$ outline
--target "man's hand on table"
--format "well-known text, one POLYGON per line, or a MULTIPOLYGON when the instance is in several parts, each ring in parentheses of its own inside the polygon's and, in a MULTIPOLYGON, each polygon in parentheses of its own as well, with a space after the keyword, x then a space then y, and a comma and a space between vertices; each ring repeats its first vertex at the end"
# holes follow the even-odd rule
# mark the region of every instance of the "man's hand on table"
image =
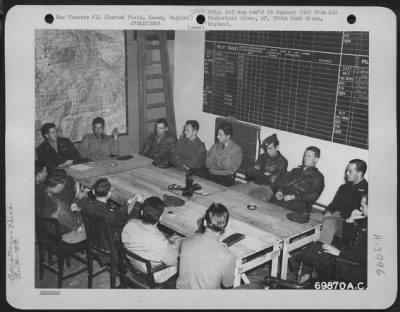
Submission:
POLYGON ((115 140, 119 139, 118 138, 119 133, 118 128, 114 128, 112 131, 112 135, 114 139, 115 140))
POLYGON ((281 191, 277 191, 279 192, 276 192, 275 197, 277 200, 282 200, 283 198, 283 193, 281 191))
POLYGON ((71 211, 73 212, 77 212, 81 211, 81 209, 76 203, 72 203, 71 206, 71 211))
POLYGON ((66 160, 66 161, 59 165, 58 167, 62 168, 63 167, 69 166, 73 164, 73 160, 66 160))
POLYGON ((130 200, 129 198, 127 202, 128 206, 128 213, 129 215, 136 202, 138 202, 143 203, 145 199, 144 195, 140 193, 136 193, 130 200))
POLYGON ((283 200, 286 201, 290 201, 295 199, 295 195, 294 194, 291 194, 283 196, 283 200))
POLYGON ((365 217, 361 211, 357 209, 354 209, 351 214, 349 218, 347 219, 346 220, 347 223, 353 223, 357 220, 362 219, 366 218, 365 217))
POLYGON ((77 199, 81 200, 87 197, 87 193, 89 190, 85 188, 83 189, 79 192, 79 193, 77 197, 77 199))

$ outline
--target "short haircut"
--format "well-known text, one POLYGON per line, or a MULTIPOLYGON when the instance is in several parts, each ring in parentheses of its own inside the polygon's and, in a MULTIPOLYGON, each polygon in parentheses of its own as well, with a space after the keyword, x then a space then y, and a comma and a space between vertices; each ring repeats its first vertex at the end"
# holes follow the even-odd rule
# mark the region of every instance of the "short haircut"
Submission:
POLYGON ((194 120, 187 120, 185 124, 185 126, 189 125, 191 126, 193 130, 199 131, 200 126, 199 125, 198 121, 194 120))
POLYGON ((143 222, 148 223, 155 224, 160 218, 164 210, 165 205, 161 198, 154 196, 153 196, 148 198, 143 202, 142 215, 141 219, 142 218, 143 222))
POLYGON ((46 187, 54 187, 59 184, 64 184, 67 178, 67 174, 66 174, 65 170, 61 169, 53 169, 49 174, 45 183, 46 187))
POLYGON ((206 212, 205 219, 207 228, 211 229, 211 230, 216 232, 220 232, 224 231, 228 223, 229 219, 229 213, 227 209, 223 204, 217 203, 212 203, 206 212))
POLYGON ((53 123, 45 123, 41 128, 41 133, 44 139, 45 137, 46 139, 45 135, 48 134, 49 130, 53 128, 56 128, 56 125, 53 123))
POLYGON ((93 126, 96 124, 102 124, 103 128, 105 124, 105 120, 103 118, 99 117, 98 117, 94 119, 93 118, 92 125, 93 126))
POLYGON ((316 158, 320 158, 320 155, 321 153, 319 148, 314 146, 310 146, 306 148, 306 151, 313 151, 316 158))
POLYGON ((43 171, 46 166, 46 164, 44 162, 37 160, 35 162, 35 176, 37 176, 37 174, 43 171))
POLYGON ((99 178, 94 184, 92 188, 96 197, 103 197, 107 196, 107 195, 111 189, 111 183, 105 178, 99 178))
POLYGON ((360 159, 353 159, 349 161, 349 164, 355 164, 356 170, 360 172, 361 170, 363 177, 367 170, 367 166, 366 162, 360 159))
POLYGON ((233 134, 233 129, 232 125, 227 123, 222 123, 224 124, 219 125, 217 129, 218 130, 216 131, 221 130, 223 131, 225 135, 228 135, 232 136, 233 134))
POLYGON ((164 124, 165 127, 168 127, 168 122, 165 118, 161 118, 156 121, 156 125, 158 124, 162 124, 160 123, 164 124))

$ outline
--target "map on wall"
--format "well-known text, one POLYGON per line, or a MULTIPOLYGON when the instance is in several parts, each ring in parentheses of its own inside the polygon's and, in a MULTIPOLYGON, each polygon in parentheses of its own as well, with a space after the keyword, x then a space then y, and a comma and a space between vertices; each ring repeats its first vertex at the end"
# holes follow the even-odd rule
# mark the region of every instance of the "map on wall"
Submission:
POLYGON ((35 37, 35 96, 36 100, 35 113, 35 143, 36 147, 43 139, 40 132, 41 126, 47 122, 55 123, 60 136, 68 137, 73 141, 79 141, 83 136, 91 131, 91 121, 98 116, 104 118, 106 123, 105 132, 110 135, 113 128, 118 128, 120 134, 127 132, 126 66, 125 57, 125 38, 124 31, 114 30, 36 30, 35 37))

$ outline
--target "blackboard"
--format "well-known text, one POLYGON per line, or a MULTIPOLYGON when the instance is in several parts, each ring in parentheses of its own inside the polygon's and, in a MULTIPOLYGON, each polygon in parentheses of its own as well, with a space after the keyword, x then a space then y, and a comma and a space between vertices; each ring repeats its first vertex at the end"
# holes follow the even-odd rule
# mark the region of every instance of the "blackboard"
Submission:
POLYGON ((203 101, 203 111, 223 116, 232 116, 240 120, 285 131, 360 148, 368 149, 368 100, 369 32, 277 31, 207 31, 205 37, 203 101))

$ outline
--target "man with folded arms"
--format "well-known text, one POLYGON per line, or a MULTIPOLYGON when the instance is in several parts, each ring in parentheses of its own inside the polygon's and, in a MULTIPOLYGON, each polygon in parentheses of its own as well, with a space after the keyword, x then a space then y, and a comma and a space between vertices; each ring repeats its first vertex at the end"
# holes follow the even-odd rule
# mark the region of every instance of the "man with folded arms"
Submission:
POLYGON ((319 240, 324 243, 331 244, 335 235, 342 237, 342 230, 343 220, 349 218, 352 212, 359 207, 362 193, 368 191, 368 183, 364 177, 367 169, 367 165, 362 159, 353 159, 348 164, 346 170, 346 183, 340 186, 333 200, 329 205, 325 213, 319 240))
POLYGON ((166 119, 162 118, 156 121, 155 126, 155 133, 152 133, 147 139, 140 153, 140 154, 148 157, 154 160, 153 165, 160 167, 167 167, 171 156, 171 153, 174 148, 177 141, 175 137, 168 134, 168 123, 166 119))
POLYGON ((247 183, 238 184, 233 186, 232 189, 249 195, 264 201, 270 201, 276 189, 281 178, 285 176, 287 172, 288 160, 283 156, 282 156, 279 150, 279 142, 275 133, 265 139, 262 143, 262 147, 264 151, 257 160, 255 166, 248 169, 247 175, 250 179, 254 180, 247 183))
POLYGON ((280 181, 275 196, 274 203, 295 212, 287 215, 289 220, 300 223, 306 223, 309 221, 312 204, 318 199, 324 188, 324 177, 320 171, 315 167, 320 157, 320 149, 314 146, 306 147, 303 157, 303 165, 293 169, 280 181))
POLYGON ((105 122, 103 118, 97 116, 92 122, 92 127, 93 133, 85 135, 82 140, 79 147, 79 151, 82 157, 90 161, 93 161, 107 159, 113 156, 119 156, 119 150, 118 129, 114 128, 111 136, 105 134, 104 132, 105 122))
POLYGON ((229 288, 233 287, 235 268, 235 258, 229 249, 220 242, 222 236, 228 223, 229 217, 229 213, 225 205, 214 203, 207 209, 204 220, 204 232, 195 234, 184 239, 181 246, 179 258, 179 275, 176 285, 178 289, 212 289, 229 288))

